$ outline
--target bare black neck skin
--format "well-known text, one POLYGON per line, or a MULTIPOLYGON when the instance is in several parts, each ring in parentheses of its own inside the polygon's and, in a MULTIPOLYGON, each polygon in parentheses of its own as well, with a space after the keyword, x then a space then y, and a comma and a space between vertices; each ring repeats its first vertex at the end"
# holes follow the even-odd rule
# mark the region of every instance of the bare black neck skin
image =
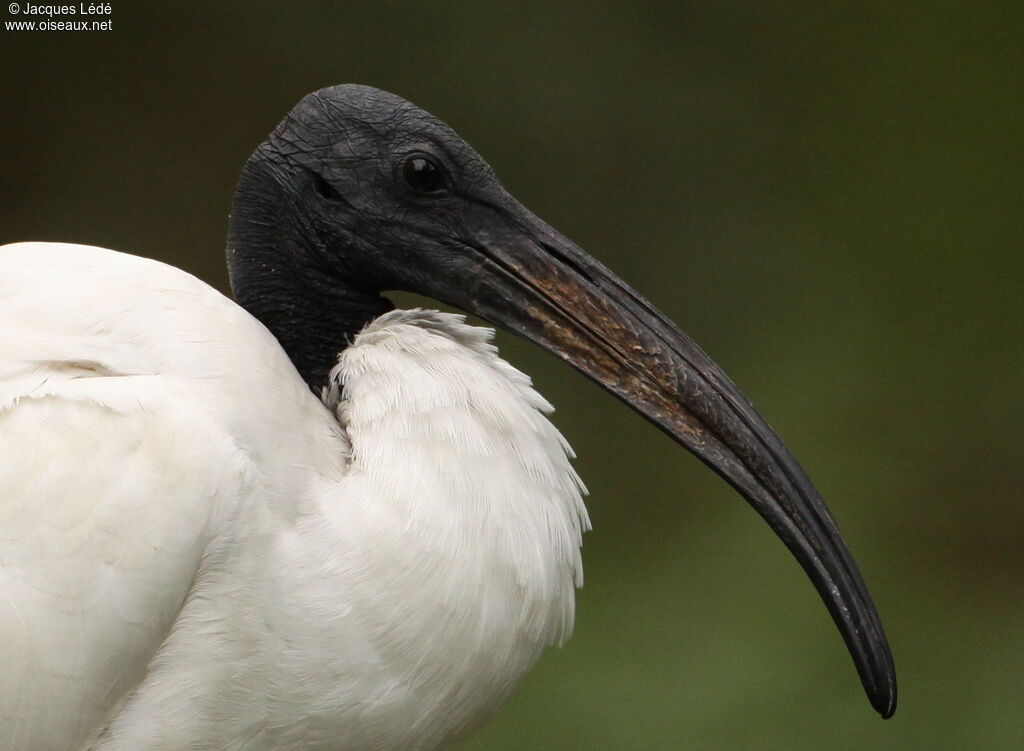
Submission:
POLYGON ((315 394, 319 395, 338 356, 368 322, 392 308, 391 302, 378 294, 348 285, 326 271, 325 250, 318 247, 314 228, 305 225, 296 209, 297 197, 286 193, 250 161, 243 173, 236 191, 229 224, 227 258, 230 281, 236 301, 271 331, 315 394))

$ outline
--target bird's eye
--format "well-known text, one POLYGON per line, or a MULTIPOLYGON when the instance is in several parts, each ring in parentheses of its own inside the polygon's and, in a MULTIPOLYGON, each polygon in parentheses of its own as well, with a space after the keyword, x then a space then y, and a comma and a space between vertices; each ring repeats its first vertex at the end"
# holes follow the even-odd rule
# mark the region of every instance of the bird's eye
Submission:
POLYGON ((334 187, 321 175, 318 172, 314 177, 314 187, 317 193, 323 198, 330 201, 341 201, 342 197, 334 187))
POLYGON ((446 185, 446 179, 445 172, 435 159, 425 154, 414 154, 405 158, 400 165, 401 174, 406 183, 413 191, 423 194, 436 194, 442 191, 446 185))

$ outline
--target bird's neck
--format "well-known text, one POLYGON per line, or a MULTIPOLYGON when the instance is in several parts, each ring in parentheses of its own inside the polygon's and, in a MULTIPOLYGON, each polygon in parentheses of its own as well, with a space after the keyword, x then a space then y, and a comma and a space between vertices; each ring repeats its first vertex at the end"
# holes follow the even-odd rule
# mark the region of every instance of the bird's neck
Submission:
POLYGON ((355 288, 331 276, 313 262, 315 254, 300 244, 285 217, 287 208, 264 176, 249 174, 248 166, 236 190, 229 227, 227 251, 228 267, 232 289, 237 302, 267 327, 280 343, 308 385, 317 393, 326 385, 329 372, 354 336, 370 321, 393 307, 390 301, 377 294, 355 288))

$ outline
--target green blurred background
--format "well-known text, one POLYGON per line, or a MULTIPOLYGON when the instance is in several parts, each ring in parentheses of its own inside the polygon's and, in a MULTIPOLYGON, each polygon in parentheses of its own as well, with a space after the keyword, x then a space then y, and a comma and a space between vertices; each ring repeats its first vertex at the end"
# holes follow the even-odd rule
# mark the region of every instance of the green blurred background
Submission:
POLYGON ((618 272, 678 322, 727 370, 801 458, 843 527, 883 615, 899 670, 901 708, 888 723, 872 713, 827 613, 782 545, 731 490, 684 451, 581 377, 525 343, 501 335, 502 350, 560 407, 555 420, 578 451, 595 529, 585 542, 587 585, 579 594, 577 634, 565 649, 550 651, 516 697, 467 749, 1024 749, 1024 521, 1021 174, 1024 8, 1020 2, 540 3, 465 2, 145 3, 114 0, 110 33, 1 32, 0 241, 46 239, 98 244, 176 263, 225 290, 223 239, 233 183, 248 153, 304 93, 327 84, 360 81, 398 92, 448 121, 490 161, 514 195, 618 272))

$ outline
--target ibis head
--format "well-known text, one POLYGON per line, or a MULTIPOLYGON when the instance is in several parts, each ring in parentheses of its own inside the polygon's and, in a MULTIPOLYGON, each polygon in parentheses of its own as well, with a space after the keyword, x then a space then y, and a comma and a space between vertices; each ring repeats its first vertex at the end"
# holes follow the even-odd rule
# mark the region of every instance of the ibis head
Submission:
POLYGON ((391 306, 380 293, 396 289, 424 294, 467 311, 540 345, 601 385, 701 459, 733 486, 754 508, 789 548, 813 583, 842 634, 872 705, 886 718, 895 711, 896 697, 894 666, 880 620, 855 563, 820 495, 784 444, 723 371, 684 332, 603 265, 529 211, 505 190, 488 164, 447 125, 398 96, 364 86, 342 85, 317 91, 302 100, 249 159, 236 192, 229 235, 229 268, 236 297, 275 333, 310 386, 320 388, 346 339, 391 306))

